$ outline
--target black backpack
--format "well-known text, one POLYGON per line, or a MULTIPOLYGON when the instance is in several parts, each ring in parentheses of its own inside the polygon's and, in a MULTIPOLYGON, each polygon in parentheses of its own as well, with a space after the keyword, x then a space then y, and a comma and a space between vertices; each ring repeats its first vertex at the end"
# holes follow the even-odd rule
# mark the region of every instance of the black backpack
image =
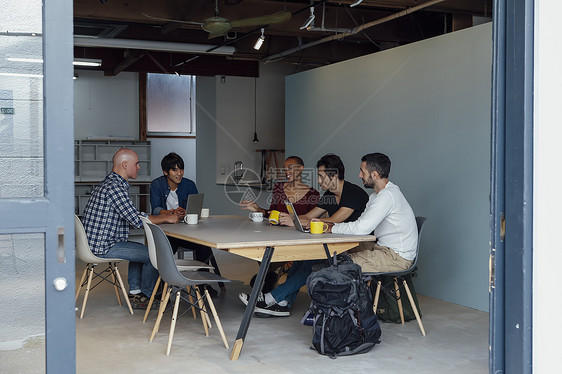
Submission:
POLYGON ((341 356, 365 353, 371 350, 375 344, 380 343, 381 330, 377 318, 372 309, 372 302, 359 265, 352 263, 338 264, 334 255, 334 265, 319 270, 310 274, 307 280, 308 293, 312 300, 310 308, 303 318, 303 322, 310 314, 314 315, 313 329, 314 333, 312 341, 313 347, 321 354, 334 358, 341 356))

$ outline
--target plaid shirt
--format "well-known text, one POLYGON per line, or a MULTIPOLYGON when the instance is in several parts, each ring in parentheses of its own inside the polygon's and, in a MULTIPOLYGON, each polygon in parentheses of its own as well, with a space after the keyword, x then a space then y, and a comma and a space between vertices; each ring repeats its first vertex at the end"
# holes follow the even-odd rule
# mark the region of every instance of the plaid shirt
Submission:
POLYGON ((133 204, 129 196, 129 183, 117 173, 111 172, 104 180, 104 181, 93 190, 90 198, 84 210, 83 223, 90 247, 93 253, 97 255, 107 253, 115 243, 127 241, 129 234, 129 225, 138 228, 142 228, 143 224, 138 215, 146 216, 146 214, 139 212, 133 204))

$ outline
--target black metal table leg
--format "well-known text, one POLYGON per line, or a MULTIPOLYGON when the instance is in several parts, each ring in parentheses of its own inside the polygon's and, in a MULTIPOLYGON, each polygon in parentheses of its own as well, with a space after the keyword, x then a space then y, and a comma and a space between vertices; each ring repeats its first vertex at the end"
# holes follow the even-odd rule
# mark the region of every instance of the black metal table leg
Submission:
MULTIPOLYGON (((326 253, 329 264, 333 264, 332 257, 329 251, 328 246, 326 243, 323 243, 324 248, 326 253)), ((335 254, 334 255, 335 257, 335 254)))
POLYGON ((263 258, 257 274, 247 306, 241 323, 236 338, 230 357, 231 360, 237 360, 243 346, 245 337, 256 305, 259 292, 262 288, 266 273, 269 267, 272 257, 274 251, 274 247, 267 246, 265 250, 263 258))

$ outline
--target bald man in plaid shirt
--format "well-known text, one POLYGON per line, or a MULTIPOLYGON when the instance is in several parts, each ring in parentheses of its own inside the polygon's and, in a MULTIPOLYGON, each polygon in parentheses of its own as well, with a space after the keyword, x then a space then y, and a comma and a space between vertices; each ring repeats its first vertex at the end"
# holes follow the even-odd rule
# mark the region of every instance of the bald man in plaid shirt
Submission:
MULTIPOLYGON (((140 216, 147 216, 146 214, 138 211, 131 201, 129 194, 129 179, 136 179, 140 169, 138 155, 130 149, 122 148, 116 152, 113 158, 113 170, 93 191, 84 211, 83 223, 91 250, 97 256, 104 258, 117 258, 129 261, 128 273, 129 297, 133 308, 145 310, 159 273, 150 263, 148 248, 142 244, 128 241, 129 231, 129 226, 139 229, 143 227, 140 216)), ((181 217, 177 215, 159 215, 155 216, 148 216, 152 223, 177 223, 181 217)))

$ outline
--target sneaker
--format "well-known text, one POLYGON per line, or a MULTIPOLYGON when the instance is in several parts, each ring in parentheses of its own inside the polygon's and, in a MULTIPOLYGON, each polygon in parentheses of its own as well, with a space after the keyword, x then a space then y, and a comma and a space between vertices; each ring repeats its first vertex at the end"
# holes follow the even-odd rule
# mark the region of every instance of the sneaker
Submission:
MULTIPOLYGON (((129 300, 133 309, 141 309, 146 310, 147 307, 150 299, 143 294, 141 293, 139 294, 134 294, 136 295, 129 294, 129 300)), ((151 309, 152 310, 157 309, 159 305, 159 300, 154 299, 151 309)))
MULTIPOLYGON (((276 303, 266 304, 264 295, 261 291, 258 295, 258 299, 254 310, 256 317, 286 316, 290 316, 290 308, 287 306, 281 306, 276 303)), ((245 293, 240 293, 239 296, 240 300, 246 305, 248 305, 249 295, 245 293)))

